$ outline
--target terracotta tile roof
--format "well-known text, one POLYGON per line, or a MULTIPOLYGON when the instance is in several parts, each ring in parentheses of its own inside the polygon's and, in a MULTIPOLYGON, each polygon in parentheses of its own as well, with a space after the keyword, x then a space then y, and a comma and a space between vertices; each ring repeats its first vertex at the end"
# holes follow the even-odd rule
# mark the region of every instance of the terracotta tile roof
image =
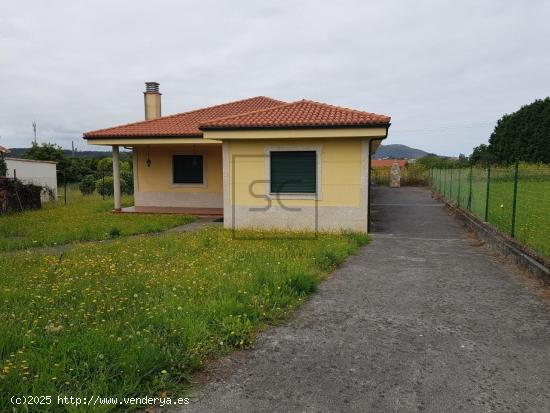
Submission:
POLYGON ((373 159, 371 162, 371 167, 374 168, 383 168, 387 167, 388 168, 392 166, 395 161, 401 167, 406 167, 408 164, 408 160, 395 159, 391 159, 377 160, 373 159))
POLYGON ((133 123, 84 133, 84 138, 126 137, 147 136, 171 136, 198 137, 202 136, 202 131, 199 130, 199 125, 203 122, 216 119, 278 106, 286 104, 285 102, 261 96, 209 107, 188 112, 167 116, 152 120, 133 123))
POLYGON ((243 114, 236 115, 214 120, 206 121, 199 128, 203 130, 214 129, 265 128, 320 127, 350 127, 355 126, 359 127, 379 125, 389 125, 391 118, 387 116, 329 105, 322 103, 305 100, 243 114))

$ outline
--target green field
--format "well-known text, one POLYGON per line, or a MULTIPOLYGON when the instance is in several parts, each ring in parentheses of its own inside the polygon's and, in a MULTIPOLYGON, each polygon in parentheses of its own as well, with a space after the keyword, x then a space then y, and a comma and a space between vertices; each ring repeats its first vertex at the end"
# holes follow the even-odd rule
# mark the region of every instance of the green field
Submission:
MULTIPOLYGON (((471 197, 470 199, 470 168, 433 170, 432 181, 435 188, 448 199, 452 200, 464 209, 468 209, 477 216, 484 220, 488 199, 487 222, 508 235, 512 233, 513 202, 514 196, 514 166, 508 167, 492 167, 489 185, 489 197, 487 197, 487 169, 481 168, 472 168, 471 197)), ((546 165, 520 165, 518 176, 515 223, 515 233, 513 237, 542 256, 550 257, 550 167, 546 165)))
MULTIPOLYGON (((45 203, 43 209, 6 215, 0 215, 0 251, 6 251, 41 246, 53 246, 78 241, 102 240, 118 236, 162 231, 166 229, 193 221, 194 217, 178 215, 170 215, 114 214, 110 212, 113 207, 113 200, 109 198, 104 199, 98 194, 84 196, 75 188, 70 188, 67 193, 68 205, 64 204, 62 196, 57 202, 45 203)), ((123 206, 132 205, 132 196, 123 196, 123 206)))
MULTIPOLYGON (((69 194, 67 206, 62 202, 48 204, 41 210, 0 217, 0 392, 0 411, 107 411, 131 408, 131 406, 111 406, 75 407, 53 404, 13 410, 8 397, 15 395, 38 395, 86 397, 136 397, 184 394, 192 374, 201 368, 205 361, 234 349, 249 347, 257 332, 267 325, 282 320, 312 292, 323 277, 368 240, 366 235, 353 233, 311 236, 269 232, 237 233, 239 239, 233 239, 231 231, 218 228, 209 228, 192 233, 127 236, 133 234, 159 231, 194 220, 188 216, 111 214, 112 200, 95 195, 83 197, 73 190, 69 194), (37 247, 67 244, 63 249, 37 247), (98 241, 113 237, 113 227, 117 237, 108 243, 98 241)), ((127 196, 123 201, 129 205, 132 200, 127 196)))

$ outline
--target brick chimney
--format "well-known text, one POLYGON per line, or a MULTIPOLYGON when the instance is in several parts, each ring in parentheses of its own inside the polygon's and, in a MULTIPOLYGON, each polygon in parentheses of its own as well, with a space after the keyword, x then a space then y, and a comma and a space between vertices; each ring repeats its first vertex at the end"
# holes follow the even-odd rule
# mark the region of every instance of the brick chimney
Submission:
POLYGON ((155 119, 161 117, 161 94, 159 91, 159 83, 155 82, 145 82, 146 90, 144 93, 145 119, 146 120, 150 120, 155 119))

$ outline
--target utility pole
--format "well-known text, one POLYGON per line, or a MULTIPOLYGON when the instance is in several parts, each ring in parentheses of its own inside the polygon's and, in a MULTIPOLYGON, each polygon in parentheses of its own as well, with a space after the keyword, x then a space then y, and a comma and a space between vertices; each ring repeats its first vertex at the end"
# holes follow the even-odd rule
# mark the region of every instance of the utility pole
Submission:
POLYGON ((32 126, 33 126, 34 138, 34 144, 37 144, 37 138, 36 134, 37 126, 36 121, 33 121, 32 126))
POLYGON ((71 141, 72 149, 72 157, 76 156, 75 155, 75 152, 74 141, 71 141))

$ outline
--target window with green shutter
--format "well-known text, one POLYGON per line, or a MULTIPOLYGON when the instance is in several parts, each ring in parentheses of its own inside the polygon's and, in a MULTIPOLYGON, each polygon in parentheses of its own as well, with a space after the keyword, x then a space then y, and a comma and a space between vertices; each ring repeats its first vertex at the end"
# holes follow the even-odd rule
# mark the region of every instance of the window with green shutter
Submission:
POLYGON ((272 151, 270 154, 270 193, 316 193, 317 181, 317 168, 316 151, 272 151))
POLYGON ((204 184, 203 169, 203 155, 173 155, 173 184, 204 184))

